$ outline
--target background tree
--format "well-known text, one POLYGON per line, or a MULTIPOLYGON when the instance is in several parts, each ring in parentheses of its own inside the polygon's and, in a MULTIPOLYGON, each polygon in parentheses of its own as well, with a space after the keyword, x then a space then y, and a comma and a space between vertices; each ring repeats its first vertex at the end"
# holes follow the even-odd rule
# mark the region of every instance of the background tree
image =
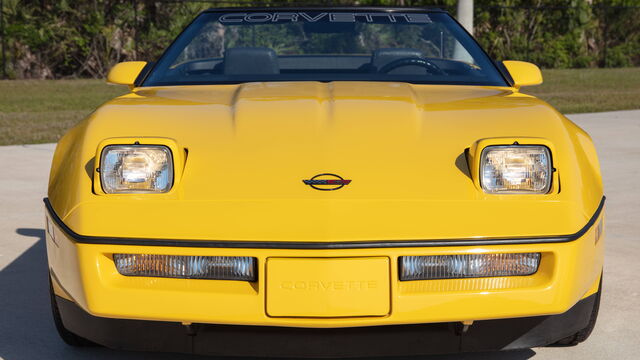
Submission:
MULTIPOLYGON (((237 1, 117 0, 0 0, 4 27, 1 34, 5 49, 6 70, 10 78, 103 77, 113 64, 126 60, 155 60, 173 38, 203 9, 218 6, 264 6, 294 4, 290 1, 261 1, 241 0, 237 1)), ((518 59, 531 61, 547 68, 640 66, 640 0, 475 0, 475 37, 495 59, 518 59)), ((322 0, 313 4, 342 5, 350 4, 388 6, 435 6, 443 8, 455 14, 457 0, 388 0, 330 1, 322 0)))

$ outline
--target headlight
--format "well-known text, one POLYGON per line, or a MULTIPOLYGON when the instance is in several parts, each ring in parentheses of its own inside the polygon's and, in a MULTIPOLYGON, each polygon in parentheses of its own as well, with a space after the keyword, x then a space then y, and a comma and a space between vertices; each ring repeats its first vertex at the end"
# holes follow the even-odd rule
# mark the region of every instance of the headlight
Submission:
POLYGON ((103 148, 100 164, 100 174, 102 187, 105 193, 163 193, 169 191, 173 184, 173 161, 170 149, 166 146, 148 145, 110 145, 103 148))
POLYGON ((547 147, 543 146, 521 145, 512 145, 508 146, 489 146, 482 150, 480 172, 480 182, 484 191, 488 193, 532 193, 543 194, 549 191, 551 184, 552 170, 550 153, 547 147))

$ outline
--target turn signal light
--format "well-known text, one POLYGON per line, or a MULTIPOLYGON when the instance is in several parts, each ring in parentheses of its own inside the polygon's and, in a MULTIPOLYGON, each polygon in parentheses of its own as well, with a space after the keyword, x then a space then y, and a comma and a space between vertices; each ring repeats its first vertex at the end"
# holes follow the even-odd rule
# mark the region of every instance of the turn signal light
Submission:
POLYGON ((127 276, 160 277, 171 278, 228 280, 257 281, 257 259, 252 257, 203 256, 184 256, 137 254, 114 254, 113 258, 117 269, 120 274, 127 276))
POLYGON ((399 258, 400 276, 400 281, 419 280, 450 279, 488 277, 521 276, 532 275, 537 271, 541 257, 541 253, 508 253, 504 254, 476 254, 454 255, 416 256, 404 256, 399 258))

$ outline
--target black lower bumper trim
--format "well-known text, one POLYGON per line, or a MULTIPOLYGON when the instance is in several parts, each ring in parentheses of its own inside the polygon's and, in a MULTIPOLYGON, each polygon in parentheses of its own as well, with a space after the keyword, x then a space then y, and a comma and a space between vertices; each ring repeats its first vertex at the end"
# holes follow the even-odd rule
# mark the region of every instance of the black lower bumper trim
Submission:
POLYGON ((548 345, 587 327, 596 296, 591 296, 579 302, 568 311, 559 315, 496 320, 477 321, 464 333, 460 331, 459 323, 445 323, 325 329, 278 327, 195 324, 188 326, 171 322, 128 320, 96 317, 89 314, 70 301, 57 297, 57 302, 64 325, 69 330, 98 344, 117 349, 145 351, 160 351, 219 356, 273 357, 308 357, 323 358, 424 355, 476 351, 519 349, 548 345))

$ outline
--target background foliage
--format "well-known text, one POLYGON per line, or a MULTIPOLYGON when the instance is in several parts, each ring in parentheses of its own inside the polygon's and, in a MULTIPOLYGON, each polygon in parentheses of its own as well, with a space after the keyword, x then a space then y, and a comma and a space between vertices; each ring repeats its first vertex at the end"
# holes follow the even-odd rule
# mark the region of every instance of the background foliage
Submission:
MULTIPOLYGON (((2 58, 7 77, 44 79, 72 77, 103 77, 113 64, 126 60, 154 60, 180 31, 203 9, 219 6, 263 6, 300 4, 286 1, 220 1, 84 0, 1 0, 4 29, 2 39, 6 52, 2 58)), ((640 0, 476 0, 475 23, 475 36, 494 58, 528 60, 547 68, 601 67, 640 66, 640 0)), ((456 0, 361 0, 357 1, 320 1, 312 4, 339 5, 359 4, 366 5, 437 6, 455 13, 456 0)), ((0 76, 5 75, 0 64, 0 76)))

